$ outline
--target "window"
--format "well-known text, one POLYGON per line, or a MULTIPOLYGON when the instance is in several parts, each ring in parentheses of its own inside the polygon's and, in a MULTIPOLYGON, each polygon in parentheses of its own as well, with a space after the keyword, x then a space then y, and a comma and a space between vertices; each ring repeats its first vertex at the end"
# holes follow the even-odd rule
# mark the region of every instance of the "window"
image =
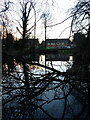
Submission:
POLYGON ((50 45, 50 43, 47 44, 50 45))
POLYGON ((62 42, 62 45, 64 45, 64 42, 62 42))
POLYGON ((51 43, 51 45, 55 45, 55 43, 51 43))

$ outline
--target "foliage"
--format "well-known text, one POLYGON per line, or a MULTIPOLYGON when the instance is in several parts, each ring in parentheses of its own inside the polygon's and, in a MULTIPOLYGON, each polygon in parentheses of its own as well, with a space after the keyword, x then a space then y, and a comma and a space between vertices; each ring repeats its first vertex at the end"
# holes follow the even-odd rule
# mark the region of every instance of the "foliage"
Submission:
POLYGON ((5 39, 3 41, 3 49, 8 52, 8 51, 13 49, 14 45, 14 38, 12 34, 11 33, 7 33, 7 35, 5 39))

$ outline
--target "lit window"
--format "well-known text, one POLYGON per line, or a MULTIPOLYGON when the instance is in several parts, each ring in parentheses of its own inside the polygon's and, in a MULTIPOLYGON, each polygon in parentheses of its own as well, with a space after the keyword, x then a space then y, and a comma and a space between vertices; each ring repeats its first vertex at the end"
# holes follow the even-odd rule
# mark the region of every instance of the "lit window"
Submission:
POLYGON ((50 45, 50 43, 47 44, 50 45))
POLYGON ((55 45, 55 43, 51 43, 51 45, 55 45))

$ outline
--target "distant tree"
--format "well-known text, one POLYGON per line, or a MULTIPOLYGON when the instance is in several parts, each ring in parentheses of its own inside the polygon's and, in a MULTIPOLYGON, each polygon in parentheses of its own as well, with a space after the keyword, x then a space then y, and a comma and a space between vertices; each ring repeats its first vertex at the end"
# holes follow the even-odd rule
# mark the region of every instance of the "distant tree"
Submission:
MULTIPOLYGON (((3 40, 2 45, 2 51, 9 54, 13 53, 14 47, 14 38, 12 34, 11 33, 7 33, 7 35, 5 39, 3 40)), ((2 62, 3 64, 7 64, 9 69, 9 70, 13 69, 13 59, 11 58, 7 58, 6 55, 5 57, 3 53, 2 56, 2 62)))
POLYGON ((0 1, 1 3, 0 2, 1 6, 0 10, 0 14, 1 16, 3 12, 4 13, 10 9, 10 5, 14 2, 10 2, 9 0, 5 1, 0 1), (3 3, 4 3, 4 4, 3 5, 3 3))
POLYGON ((77 47, 78 49, 79 47, 77 54, 79 53, 82 54, 82 55, 84 59, 88 57, 88 64, 89 66, 89 60, 90 62, 89 58, 90 54, 89 52, 90 46, 89 48, 90 42, 89 43, 90 39, 90 25, 89 21, 90 17, 90 1, 86 2, 78 0, 77 4, 75 6, 72 10, 71 13, 73 17, 72 19, 71 28, 71 32, 73 36, 73 41, 76 41, 77 47), (85 57, 86 55, 87 57, 85 57))
POLYGON ((73 16, 72 22, 71 27, 72 25, 71 30, 71 32, 75 33, 76 32, 80 32, 78 33, 82 32, 80 33, 86 33, 87 34, 89 26, 90 26, 89 20, 90 18, 90 1, 86 2, 78 0, 77 4, 75 6, 72 10, 71 13, 73 16))
POLYGON ((73 40, 76 41, 77 47, 79 48, 77 52, 78 55, 79 55, 78 53, 83 54, 80 56, 83 56, 83 61, 85 58, 89 58, 86 60, 88 62, 87 64, 89 65, 89 60, 90 62, 89 57, 90 55, 89 51, 90 47, 89 48, 90 44, 90 41, 89 43, 90 39, 90 25, 89 21, 90 17, 90 6, 89 8, 90 4, 90 1, 86 2, 84 2, 78 1, 78 2, 74 8, 73 9, 71 13, 73 16, 71 27, 71 31, 74 36, 73 40))
POLYGON ((30 33, 31 35, 32 30, 35 30, 36 28, 35 29, 36 25, 36 16, 35 5, 36 3, 35 2, 30 0, 31 1, 27 0, 21 0, 23 1, 19 0, 18 3, 20 5, 20 9, 19 13, 21 14, 20 18, 20 22, 19 20, 18 23, 20 27, 20 30, 17 26, 17 29, 22 36, 23 41, 26 37, 27 39, 27 35, 28 37, 30 33), (30 22, 32 15, 33 17, 33 21, 34 21, 32 26, 30 26, 30 22))
MULTIPOLYGON (((85 1, 81 2, 83 1, 78 1, 78 2, 74 8, 71 13, 72 13, 73 17, 72 21, 71 28, 72 35, 74 35, 74 38, 72 38, 76 41, 76 45, 77 45, 75 49, 74 59, 74 63, 72 69, 75 73, 75 80, 80 82, 78 83, 81 84, 83 82, 87 84, 86 88, 87 90, 86 95, 87 93, 87 99, 86 97, 85 101, 87 104, 86 106, 88 110, 87 111, 87 120, 90 116, 90 112, 89 114, 90 108, 90 98, 89 100, 90 96, 90 67, 89 69, 90 63, 90 25, 89 21, 90 17, 90 1, 84 2, 85 1)), ((84 85, 79 88, 82 89, 84 85)), ((85 91, 85 90, 86 89, 82 90, 85 91)), ((78 115, 76 118, 77 119, 78 115)))
POLYGON ((7 33, 6 39, 4 41, 5 45, 4 43, 6 50, 6 52, 13 49, 14 43, 14 38, 12 34, 11 33, 7 33))
POLYGON ((86 39, 85 34, 79 33, 75 33, 74 35, 73 42, 76 44, 77 48, 81 49, 79 48, 85 48, 85 46, 83 46, 87 43, 86 39))
POLYGON ((2 39, 4 39, 5 38, 7 33, 10 32, 11 29, 10 26, 11 28, 10 24, 11 22, 7 14, 10 12, 9 9, 10 11, 12 4, 13 6, 13 2, 11 2, 8 0, 6 1, 0 1, 1 8, 0 9, 0 25, 1 25, 0 29, 2 32, 2 39))

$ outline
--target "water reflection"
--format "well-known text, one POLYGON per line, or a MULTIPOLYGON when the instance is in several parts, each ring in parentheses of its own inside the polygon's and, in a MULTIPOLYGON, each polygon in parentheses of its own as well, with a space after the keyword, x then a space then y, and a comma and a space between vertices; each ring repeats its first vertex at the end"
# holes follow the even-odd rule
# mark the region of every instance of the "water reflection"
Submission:
MULTIPOLYGON (((27 114, 28 119, 32 113, 30 114, 27 113, 26 106, 30 111, 31 109, 34 110, 35 108, 34 115, 35 120, 39 118, 40 119, 47 118, 44 120, 47 120, 48 119, 47 114, 57 119, 64 120, 64 116, 66 118, 70 118, 70 120, 77 114, 79 114, 82 109, 83 100, 81 103, 77 98, 76 95, 81 97, 79 98, 82 99, 83 99, 83 97, 75 91, 71 84, 76 81, 72 81, 72 79, 65 79, 65 75, 61 75, 60 73, 61 72, 65 72, 70 68, 72 67, 73 63, 73 57, 71 56, 70 55, 68 61, 63 61, 58 58, 57 60, 55 59, 45 61, 45 55, 40 55, 39 58, 39 62, 40 64, 48 66, 57 70, 60 71, 59 73, 51 71, 51 72, 48 70, 42 67, 39 67, 35 65, 27 64, 26 62, 26 68, 28 65, 28 71, 26 74, 27 79, 29 84, 28 89, 28 94, 25 93, 27 93, 26 89, 27 90, 25 82, 25 76, 23 62, 22 64, 22 68, 21 68, 20 64, 16 64, 20 66, 16 66, 17 70, 15 76, 19 79, 16 79, 12 77, 8 79, 3 80, 3 82, 7 83, 7 88, 13 91, 8 94, 7 92, 7 89, 5 89, 6 91, 5 91, 8 95, 10 97, 4 98, 6 99, 4 100, 10 100, 8 99, 17 95, 18 97, 19 95, 19 100, 18 98, 13 101, 10 102, 12 106, 11 107, 9 110, 11 110, 11 114, 12 112, 11 108, 13 107, 14 109, 17 107, 17 112, 14 111, 13 114, 14 112, 13 116, 18 118, 18 116, 20 113, 22 117, 22 111, 24 111, 26 112, 24 118, 27 114), (13 106, 13 102, 15 102, 18 104, 14 106, 13 106), (46 114, 44 114, 43 109, 48 113, 46 114), (23 71, 19 71, 19 69, 23 69, 21 70, 23 71), (31 105, 34 104, 35 106, 31 105), (18 87, 19 85, 20 89, 18 87), (23 96, 20 95, 22 94, 23 96), (46 65, 45 63, 46 61, 46 65), (26 94, 26 98, 25 96, 26 94), (21 108, 22 106, 22 110, 21 108)), ((37 61, 33 61, 36 62, 37 62, 37 61)))
POLYGON ((46 60, 49 61, 68 61, 69 60, 69 56, 71 55, 67 54, 63 55, 65 54, 47 54, 46 56, 46 60))
MULTIPOLYGON (((70 84, 67 84, 64 86, 62 84, 60 86, 60 81, 58 82, 59 81, 54 81, 54 78, 53 80, 49 85, 43 94, 39 96, 39 99, 44 99, 42 100, 48 101, 48 103, 44 105, 43 104, 43 109, 44 109, 52 116, 57 119, 58 119, 62 118, 64 107, 64 105, 65 99, 63 99, 66 93, 67 95, 68 93, 71 88, 69 85, 70 84), (65 93, 63 93, 63 87, 66 87, 65 88, 65 93)), ((66 72, 68 69, 72 67, 73 61, 73 56, 66 56, 67 57, 69 58, 67 59, 65 57, 65 55, 63 58, 65 58, 64 61, 62 58, 59 58, 61 57, 58 53, 58 57, 57 55, 53 54, 48 54, 48 59, 49 57, 48 61, 46 58, 46 66, 48 66, 62 72, 66 72), (57 56, 57 58, 55 57, 57 56), (65 60, 66 59, 66 62, 65 60)), ((44 118, 48 119, 48 117, 42 112, 38 110, 37 110, 35 114, 35 118, 36 117, 41 119, 44 118), (44 117, 41 117, 42 116, 44 117)), ((45 55, 40 55, 39 59, 39 63, 45 65, 45 55)), ((68 103, 69 102, 74 100, 74 98, 71 94, 67 99, 68 103)), ((56 79, 64 80, 64 77, 60 76, 59 75, 56 79)), ((67 111, 68 114, 65 115, 65 117, 69 119, 70 117, 71 119, 71 116, 67 111)), ((37 103, 41 105, 42 102, 37 103)))
MULTIPOLYGON (((72 65, 73 64, 73 56, 68 56, 68 60, 65 61, 65 58, 64 61, 59 59, 59 58, 58 59, 53 59, 53 57, 55 58, 55 56, 57 56, 58 55, 52 54, 53 55, 52 60, 50 59, 50 60, 48 60, 46 59, 46 66, 48 66, 57 70, 61 71, 61 72, 65 72, 67 69, 71 68, 72 65)), ((45 65, 45 55, 40 55, 40 57, 39 57, 39 63, 45 65)), ((49 54, 48 55, 49 56, 49 54)), ((59 54, 58 54, 59 55, 59 54)), ((51 56, 51 55, 50 55, 51 56)))

